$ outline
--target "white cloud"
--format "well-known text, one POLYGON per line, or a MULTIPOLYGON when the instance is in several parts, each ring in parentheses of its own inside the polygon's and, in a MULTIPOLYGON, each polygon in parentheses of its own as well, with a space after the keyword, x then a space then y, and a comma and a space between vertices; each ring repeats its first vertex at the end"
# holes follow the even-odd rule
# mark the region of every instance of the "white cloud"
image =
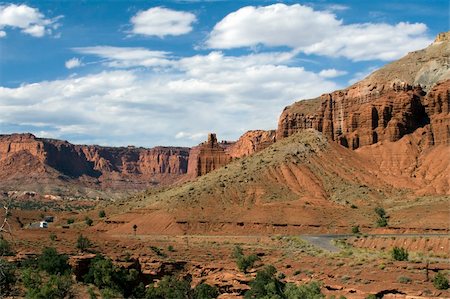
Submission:
POLYGON ((331 4, 326 7, 327 10, 334 11, 344 11, 349 9, 351 7, 345 6, 347 5, 335 4, 331 4))
POLYGON ((150 67, 157 66, 167 65, 171 63, 166 57, 171 53, 163 51, 151 51, 145 48, 133 47, 123 47, 101 46, 96 46, 94 47, 84 47, 74 48, 72 49, 78 53, 83 54, 94 55, 103 58, 106 65, 113 67, 119 67, 126 68, 140 66, 150 67))
POLYGON ((176 36, 188 33, 192 31, 192 25, 196 20, 196 16, 189 12, 177 11, 161 7, 155 7, 144 11, 140 11, 134 16, 130 20, 132 24, 132 33, 142 35, 163 37, 169 35, 176 36))
POLYGON ((70 59, 65 62, 65 66, 67 69, 71 69, 76 68, 81 66, 82 64, 81 60, 77 58, 72 58, 70 59))
POLYGON ((13 4, 0 6, 0 37, 6 36, 6 33, 3 29, 8 27, 21 29, 23 33, 36 37, 42 37, 47 34, 52 34, 53 30, 57 29, 59 25, 57 21, 61 16, 51 19, 46 18, 38 9, 30 7, 24 4, 19 5, 13 4))
MULTIPOLYGON (((153 67, 115 70, 111 70, 91 75, 22 85, 16 88, 0 88, 0 121, 4 124, 17 124, 28 127, 30 131, 37 133, 44 131, 56 137, 83 142, 119 145, 133 144, 146 146, 159 144, 174 145, 194 145, 206 137, 202 132, 209 131, 217 133, 219 138, 229 140, 237 139, 242 133, 242 127, 249 129, 276 129, 278 116, 284 107, 301 98, 310 98, 341 87, 315 73, 289 65, 292 53, 270 53, 241 56, 227 56, 220 52, 212 52, 206 55, 179 58, 163 55, 168 62, 153 67), (76 140, 69 136, 78 136, 76 140)), ((129 60, 138 67, 140 60, 144 64, 148 57, 145 49, 126 48, 128 55, 117 50, 111 52, 95 51, 96 54, 110 57, 111 67, 117 61, 111 58, 116 56, 118 64, 129 64, 129 60)))
POLYGON ((270 6, 258 7, 248 6, 229 14, 215 25, 206 42, 206 46, 211 48, 224 49, 243 47, 252 47, 261 44, 268 46, 286 46, 308 54, 314 54, 335 57, 344 57, 356 61, 377 59, 382 60, 392 60, 400 57, 410 51, 422 48, 433 42, 426 34, 427 26, 422 23, 400 23, 393 25, 382 23, 366 23, 346 24, 330 11, 319 11, 307 6, 296 4, 290 6, 283 4, 275 4, 270 6))
POLYGON ((325 69, 319 72, 319 76, 320 76, 324 78, 333 78, 345 75, 348 73, 345 71, 333 69, 325 69))

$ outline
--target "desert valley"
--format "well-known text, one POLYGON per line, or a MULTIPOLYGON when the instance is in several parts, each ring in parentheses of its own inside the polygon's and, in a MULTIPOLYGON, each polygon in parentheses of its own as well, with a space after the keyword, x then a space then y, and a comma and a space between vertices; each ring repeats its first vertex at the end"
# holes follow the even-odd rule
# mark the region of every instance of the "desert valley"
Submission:
POLYGON ((205 141, 193 147, 160 146, 151 148, 84 145, 22 133, 0 135, 0 198, 2 205, 0 220, 0 298, 368 298, 449 298, 450 248, 450 32, 442 32, 429 46, 389 63, 348 87, 310 99, 301 99, 282 109, 277 129, 248 131, 235 141, 223 140, 213 132, 203 136, 205 141))

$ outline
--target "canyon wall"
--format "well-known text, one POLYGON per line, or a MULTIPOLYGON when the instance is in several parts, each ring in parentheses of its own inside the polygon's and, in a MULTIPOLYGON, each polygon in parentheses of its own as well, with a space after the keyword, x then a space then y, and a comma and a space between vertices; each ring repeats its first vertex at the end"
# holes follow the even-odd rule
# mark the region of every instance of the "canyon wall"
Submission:
POLYGON ((449 144, 449 112, 450 68, 450 41, 448 35, 440 35, 432 45, 425 49, 410 53, 403 58, 386 66, 359 82, 346 89, 325 94, 315 99, 301 101, 285 108, 280 117, 276 137, 280 139, 291 135, 297 131, 312 128, 321 132, 327 137, 345 146, 353 149, 383 141, 396 141, 422 127, 429 126, 429 144, 449 144))
MULTIPOLYGON (((8 173, 5 163, 17 157, 26 155, 30 161, 32 160, 40 164, 43 169, 50 167, 64 175, 73 178, 85 176, 97 178, 114 175, 118 177, 130 177, 144 180, 151 176, 162 175, 180 176, 186 173, 190 149, 178 147, 157 147, 150 149, 130 147, 104 147, 92 145, 74 145, 66 141, 38 138, 31 134, 13 134, 11 135, 0 135, 0 167, 4 175, 8 173)), ((22 160, 22 164, 30 163, 22 160)), ((9 172, 14 172, 14 169, 9 169, 9 172)), ((35 171, 34 167, 28 171, 35 171)))

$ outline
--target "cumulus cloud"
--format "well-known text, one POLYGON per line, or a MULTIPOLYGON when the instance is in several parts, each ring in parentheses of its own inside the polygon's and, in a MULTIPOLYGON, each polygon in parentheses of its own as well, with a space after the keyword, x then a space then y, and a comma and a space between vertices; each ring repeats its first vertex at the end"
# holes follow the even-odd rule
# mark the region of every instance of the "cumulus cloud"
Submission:
POLYGON ((161 7, 155 7, 144 11, 139 11, 136 15, 132 17, 130 21, 132 25, 131 33, 143 35, 163 37, 169 35, 176 36, 188 33, 192 31, 192 25, 196 20, 196 16, 189 12, 177 11, 161 7))
POLYGON ((81 66, 82 64, 81 60, 77 58, 72 58, 70 59, 65 62, 65 66, 67 69, 71 69, 76 68, 81 66))
POLYGON ((228 49, 242 47, 251 47, 259 45, 274 46, 286 46, 308 54, 324 55, 334 57, 345 57, 354 61, 371 60, 377 59, 386 61, 398 58, 410 51, 425 47, 433 41, 426 35, 427 27, 424 23, 409 23, 401 22, 394 25, 382 23, 364 23, 346 24, 329 10, 321 11, 299 4, 290 5, 280 4, 259 7, 247 6, 229 14, 215 25, 206 42, 207 47, 219 49, 228 49))
POLYGON ((57 29, 59 25, 56 21, 61 18, 61 16, 51 19, 45 17, 38 9, 30 7, 24 4, 19 5, 13 4, 6 5, 0 5, 0 37, 6 36, 5 28, 18 28, 24 33, 36 37, 42 37, 47 34, 52 34, 53 30, 57 29))
MULTIPOLYGON (((298 99, 313 97, 340 87, 315 73, 298 66, 291 66, 289 62, 293 54, 281 52, 276 53, 253 54, 242 56, 228 56, 221 52, 212 52, 208 54, 181 58, 173 57, 169 54, 163 55, 169 63, 146 68, 114 69, 91 75, 22 85, 16 88, 0 87, 0 124, 18 124, 29 127, 32 132, 51 132, 51 136, 65 138, 75 142, 102 143, 121 145, 133 144, 147 146, 160 144, 171 145, 194 145, 204 138, 201 133, 207 131, 216 132, 220 139, 236 140, 246 129, 275 129, 278 117, 283 107, 298 99)), ((109 52, 95 51, 101 57, 108 56, 112 67, 116 60, 122 64, 129 64, 128 59, 137 66, 141 60, 144 65, 148 54, 143 48, 125 48, 131 53, 127 55, 115 49, 114 55, 109 52)))
POLYGON ((324 78, 333 78, 345 75, 348 73, 345 71, 333 69, 325 69, 319 72, 319 76, 320 76, 324 78))

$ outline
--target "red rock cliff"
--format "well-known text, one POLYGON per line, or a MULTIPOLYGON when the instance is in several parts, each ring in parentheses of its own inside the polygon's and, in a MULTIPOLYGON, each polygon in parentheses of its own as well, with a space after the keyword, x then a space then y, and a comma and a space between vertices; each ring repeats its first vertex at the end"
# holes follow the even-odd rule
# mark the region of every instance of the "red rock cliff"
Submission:
MULTIPOLYGON (((85 176, 98 178, 114 175, 123 177, 130 176, 134 179, 145 180, 152 175, 181 175, 186 173, 189 155, 189 148, 165 147, 157 147, 150 149, 130 147, 109 147, 78 145, 74 145, 65 141, 37 138, 30 134, 15 134, 11 135, 0 135, 0 168, 2 167, 2 163, 24 153, 31 159, 38 161, 44 166, 53 168, 62 174, 74 178, 85 176)), ((4 175, 7 170, 3 169, 4 175)))
POLYGON ((431 45, 426 49, 410 53, 405 57, 382 68, 363 80, 345 89, 322 95, 316 99, 301 101, 285 108, 280 117, 277 132, 277 138, 284 138, 302 129, 313 128, 321 132, 330 139, 338 142, 343 145, 354 149, 382 141, 396 141, 405 135, 414 132, 417 128, 430 125, 429 144, 449 143, 449 115, 448 108, 449 104, 450 58, 450 41, 447 36, 442 35, 431 45))
POLYGON ((217 142, 216 134, 210 133, 208 136, 208 140, 195 147, 191 148, 188 169, 188 176, 192 178, 200 176, 208 173, 227 164, 231 161, 231 157, 225 152, 226 142, 221 145, 217 142))

